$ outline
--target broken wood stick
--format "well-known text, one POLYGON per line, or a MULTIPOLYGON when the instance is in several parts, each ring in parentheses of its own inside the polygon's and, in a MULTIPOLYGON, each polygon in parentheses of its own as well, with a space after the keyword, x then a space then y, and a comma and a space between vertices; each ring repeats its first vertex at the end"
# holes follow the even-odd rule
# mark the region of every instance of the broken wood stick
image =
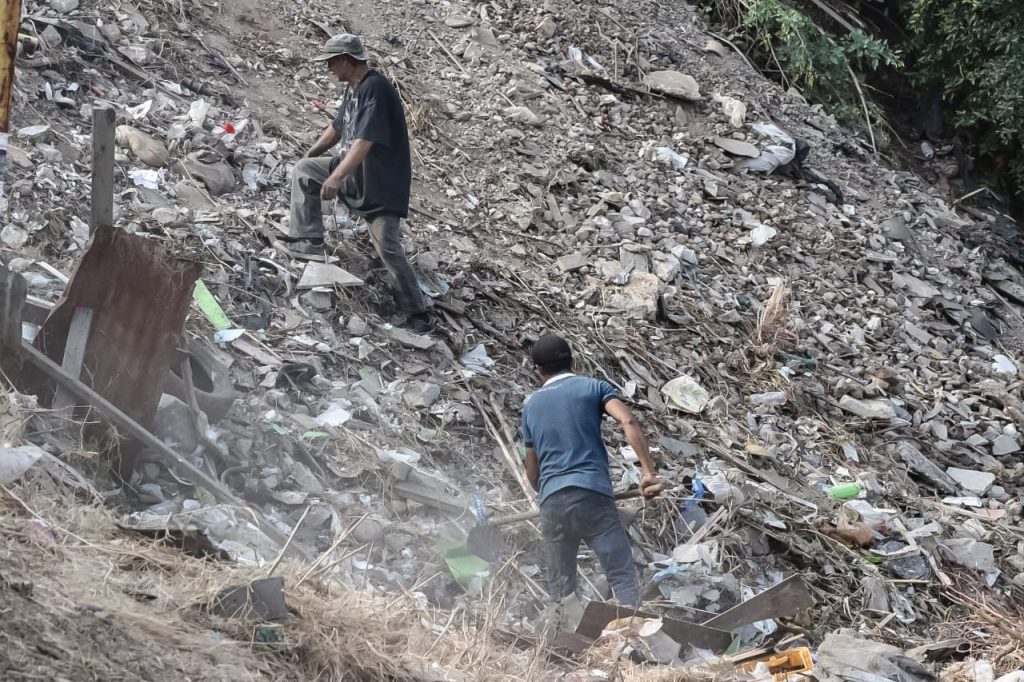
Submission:
MULTIPOLYGON (((518 461, 509 448, 514 447, 514 443, 506 444, 499 429, 488 415, 486 409, 478 395, 474 393, 473 398, 489 432, 498 444, 513 477, 517 481, 525 496, 530 502, 530 506, 534 509, 538 509, 536 494, 529 483, 522 462, 518 461)), ((495 407, 496 420, 500 413, 495 407)))
POLYGON ((186 471, 221 503, 244 509, 250 509, 261 531, 280 546, 286 547, 305 559, 312 558, 308 551, 297 545, 288 543, 288 538, 257 509, 249 507, 211 476, 188 461, 185 457, 168 446, 110 402, 91 388, 69 374, 46 355, 28 343, 22 342, 22 350, 25 357, 51 379, 77 397, 98 409, 117 426, 163 457, 168 466, 176 465, 186 471))

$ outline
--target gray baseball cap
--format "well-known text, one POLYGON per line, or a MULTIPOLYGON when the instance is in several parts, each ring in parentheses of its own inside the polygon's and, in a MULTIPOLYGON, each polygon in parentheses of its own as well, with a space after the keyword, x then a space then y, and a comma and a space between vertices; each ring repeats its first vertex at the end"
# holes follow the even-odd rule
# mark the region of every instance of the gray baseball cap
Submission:
POLYGON ((313 57, 313 61, 325 61, 337 56, 344 55, 348 55, 357 60, 362 61, 368 61, 369 58, 366 53, 361 39, 358 35, 344 33, 336 35, 328 39, 317 55, 313 57))

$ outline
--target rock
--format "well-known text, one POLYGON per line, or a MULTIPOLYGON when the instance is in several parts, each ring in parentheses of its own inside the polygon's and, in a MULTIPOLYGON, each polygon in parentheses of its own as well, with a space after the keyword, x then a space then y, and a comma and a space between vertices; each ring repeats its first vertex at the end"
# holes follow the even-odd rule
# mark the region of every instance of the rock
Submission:
POLYGON ((385 525, 373 518, 367 517, 358 523, 352 531, 352 536, 359 542, 363 544, 367 544, 380 542, 385 536, 385 525))
POLYGON ((1018 370, 1016 365, 1007 355, 998 354, 993 357, 993 370, 997 373, 1012 376, 1017 374, 1018 370))
POLYGON ((892 277, 894 286, 901 288, 906 289, 910 295, 925 298, 931 298, 940 296, 941 292, 936 288, 911 275, 894 272, 892 277))
POLYGON ((655 252, 652 257, 654 274, 663 282, 671 284, 678 276, 681 269, 681 265, 679 259, 672 255, 659 252, 655 252))
POLYGON ((445 21, 445 25, 451 28, 459 29, 462 28, 468 28, 474 24, 474 19, 460 15, 454 15, 449 17, 445 21))
POLYGON ((653 91, 693 101, 701 99, 699 84, 692 76, 674 71, 656 71, 646 74, 643 82, 653 91))
POLYGON ((108 23, 100 27, 100 32, 107 41, 113 44, 120 42, 122 35, 120 28, 116 24, 108 23))
POLYGON ((24 169, 32 169, 35 165, 25 151, 14 145, 9 145, 7 150, 8 154, 8 159, 15 165, 24 169))
POLYGON ((360 337, 366 335, 369 329, 367 322, 357 314, 353 314, 349 319, 346 326, 347 331, 353 336, 360 337))
POLYGON ((582 253, 579 252, 562 256, 557 259, 557 264, 561 272, 566 273, 575 271, 585 267, 588 263, 588 258, 582 253))
POLYGON ((216 196, 223 194, 229 191, 235 186, 236 178, 231 167, 223 162, 207 163, 192 159, 176 162, 176 168, 180 171, 202 181, 211 195, 216 196))
POLYGON ((0 234, 0 242, 11 248, 16 250, 20 249, 27 243, 29 236, 28 232, 20 227, 12 224, 4 227, 0 234))
POLYGON ((992 445, 992 452, 993 456, 1002 456, 1014 453, 1020 450, 1020 446, 1017 440, 1011 436, 1006 434, 1002 434, 996 438, 992 445))
POLYGON ((48 4, 51 8, 60 13, 66 14, 73 11, 79 7, 79 0, 49 0, 48 4))
POLYGON ((59 46, 63 41, 63 37, 59 30, 54 25, 47 25, 44 30, 40 34, 40 38, 51 48, 59 46))
POLYGON ((863 418, 872 419, 891 419, 896 417, 896 409, 890 400, 859 400, 845 394, 839 401, 839 405, 846 411, 863 418))
POLYGON ((658 309, 658 301, 661 290, 661 283, 656 274, 639 272, 635 272, 630 275, 629 281, 626 285, 607 288, 605 291, 607 295, 605 302, 606 307, 623 310, 627 316, 636 319, 654 319, 658 309))
POLYGON ((195 428, 194 418, 188 405, 179 399, 169 394, 163 394, 160 399, 157 411, 153 421, 152 431, 160 439, 175 449, 185 453, 194 451, 199 443, 199 438, 195 428))
POLYGON ((714 144, 728 153, 734 155, 755 158, 761 155, 758 147, 748 142, 722 137, 715 137, 714 144))
POLYGON ((542 20, 535 30, 538 37, 545 40, 550 39, 555 35, 557 28, 555 21, 550 15, 546 15, 542 20))
POLYGON ((951 467, 946 470, 947 474, 957 482, 965 491, 981 496, 987 493, 996 478, 993 473, 951 467))
POLYGON ((509 120, 528 125, 539 126, 543 124, 544 119, 529 108, 524 106, 512 106, 504 109, 502 113, 509 120))
POLYGON ((116 140, 120 144, 129 146, 135 156, 150 167, 163 167, 167 165, 169 158, 169 153, 166 147, 162 143, 143 132, 126 125, 116 127, 116 140))
POLYGON ((411 407, 419 409, 427 409, 439 399, 441 392, 440 386, 434 383, 419 381, 408 383, 403 393, 403 400, 411 407))
POLYGON ((216 207, 198 186, 194 183, 188 180, 181 180, 174 187, 174 191, 176 196, 179 201, 190 209, 198 211, 215 209, 216 207))

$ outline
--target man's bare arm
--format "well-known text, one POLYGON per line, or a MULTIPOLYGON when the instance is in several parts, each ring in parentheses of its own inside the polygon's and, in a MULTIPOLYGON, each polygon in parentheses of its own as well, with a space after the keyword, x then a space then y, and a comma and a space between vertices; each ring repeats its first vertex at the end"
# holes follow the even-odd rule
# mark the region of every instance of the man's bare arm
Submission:
POLYGON ((373 142, 362 139, 356 139, 352 143, 347 153, 333 173, 329 176, 322 186, 321 197, 326 200, 333 200, 340 192, 346 181, 366 158, 373 146, 373 142))
POLYGON ((649 451, 646 437, 633 413, 625 403, 616 398, 605 403, 605 411, 617 421, 623 429, 626 440, 638 457, 643 477, 640 486, 645 497, 653 497, 660 492, 660 481, 657 476, 654 464, 649 451))
POLYGON ((340 136, 336 131, 333 126, 329 124, 322 132, 315 144, 312 146, 305 156, 309 158, 320 156, 330 149, 340 140, 340 136))
POLYGON ((539 490, 539 462, 534 447, 526 447, 526 469, 528 480, 535 491, 539 490))

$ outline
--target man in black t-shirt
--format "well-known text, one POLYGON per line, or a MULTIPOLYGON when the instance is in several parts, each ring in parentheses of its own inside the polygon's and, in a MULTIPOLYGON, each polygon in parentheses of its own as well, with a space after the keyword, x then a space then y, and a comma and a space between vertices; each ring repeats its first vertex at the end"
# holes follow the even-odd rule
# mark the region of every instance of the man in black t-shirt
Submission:
POLYGON ((367 65, 368 58, 358 35, 342 34, 329 39, 314 60, 325 62, 332 75, 349 87, 336 117, 292 172, 291 216, 286 251, 295 257, 324 260, 326 255, 321 200, 340 199, 355 216, 364 218, 377 251, 394 280, 396 302, 405 319, 403 325, 420 332, 429 331, 430 323, 419 284, 401 243, 401 221, 408 213, 412 171, 407 127, 401 99, 388 79, 367 65), (341 140, 343 155, 325 158, 321 156, 341 140))

